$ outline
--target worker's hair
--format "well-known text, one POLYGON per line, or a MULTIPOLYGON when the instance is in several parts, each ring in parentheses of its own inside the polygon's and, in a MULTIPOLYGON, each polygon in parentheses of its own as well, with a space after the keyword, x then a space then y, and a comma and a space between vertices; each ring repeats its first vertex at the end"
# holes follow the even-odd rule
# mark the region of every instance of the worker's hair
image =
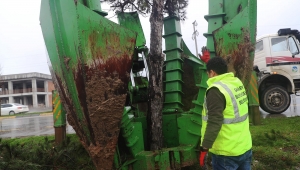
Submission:
POLYGON ((226 73, 227 73, 228 70, 226 61, 223 58, 219 57, 215 56, 217 57, 212 57, 207 63, 206 68, 207 66, 207 71, 213 70, 214 71, 219 75, 226 73))

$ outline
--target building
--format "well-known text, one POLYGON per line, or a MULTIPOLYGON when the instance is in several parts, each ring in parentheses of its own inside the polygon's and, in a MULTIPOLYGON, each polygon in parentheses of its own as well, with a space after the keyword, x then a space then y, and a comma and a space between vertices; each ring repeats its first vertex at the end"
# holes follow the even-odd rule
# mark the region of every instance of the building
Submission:
POLYGON ((51 75, 33 72, 33 73, 16 74, 8 75, 4 75, 0 76, 0 97, 1 103, 18 103, 22 104, 27 105, 34 108, 43 107, 52 107, 52 90, 54 90, 54 86, 53 84, 51 75))

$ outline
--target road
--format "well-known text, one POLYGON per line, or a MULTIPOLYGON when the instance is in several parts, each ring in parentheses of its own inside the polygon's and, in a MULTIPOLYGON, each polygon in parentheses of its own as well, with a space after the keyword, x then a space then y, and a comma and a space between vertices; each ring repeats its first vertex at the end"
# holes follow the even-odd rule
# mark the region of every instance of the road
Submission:
MULTIPOLYGON (((36 136, 53 135, 54 133, 53 121, 53 117, 52 113, 48 114, 40 114, 42 115, 34 114, 29 114, 17 115, 16 117, 5 119, 0 120, 0 138, 12 138, 30 136, 36 136)), ((66 129, 68 134, 75 133, 74 129, 69 125, 67 125, 66 129)))

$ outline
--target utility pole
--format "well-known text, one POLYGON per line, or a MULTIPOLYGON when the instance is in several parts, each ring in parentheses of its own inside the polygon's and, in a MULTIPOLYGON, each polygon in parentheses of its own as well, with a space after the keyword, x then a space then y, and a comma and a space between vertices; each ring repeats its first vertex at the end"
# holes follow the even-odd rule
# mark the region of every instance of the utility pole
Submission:
POLYGON ((199 53, 198 53, 197 38, 196 38, 199 34, 197 30, 195 28, 197 25, 196 19, 192 24, 193 24, 193 27, 194 31, 192 35, 192 39, 195 40, 196 51, 196 55, 198 58, 199 53))

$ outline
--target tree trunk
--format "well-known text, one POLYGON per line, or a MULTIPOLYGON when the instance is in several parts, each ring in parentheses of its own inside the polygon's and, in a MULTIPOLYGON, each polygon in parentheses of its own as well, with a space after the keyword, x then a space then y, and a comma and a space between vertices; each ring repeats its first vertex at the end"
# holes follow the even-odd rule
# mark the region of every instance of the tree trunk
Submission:
POLYGON ((149 73, 149 94, 148 125, 149 129, 148 134, 150 141, 150 150, 157 150, 161 149, 163 145, 162 126, 162 117, 163 95, 162 73, 162 69, 164 60, 162 52, 162 38, 163 20, 163 16, 164 0, 154 0, 153 3, 152 12, 150 18, 151 29, 150 40, 150 52, 148 57, 149 73))

